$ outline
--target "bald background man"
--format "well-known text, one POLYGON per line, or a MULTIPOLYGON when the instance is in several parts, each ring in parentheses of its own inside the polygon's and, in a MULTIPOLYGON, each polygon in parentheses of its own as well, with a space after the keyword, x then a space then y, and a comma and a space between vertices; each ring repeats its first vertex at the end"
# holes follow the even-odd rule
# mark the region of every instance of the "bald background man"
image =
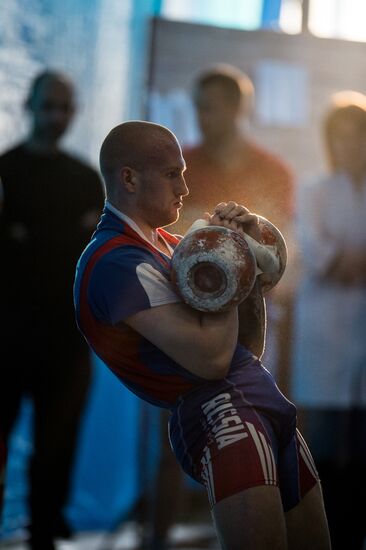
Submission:
MULTIPOLYGON (((192 309, 180 300, 170 281, 170 259, 179 239, 162 228, 176 222, 188 190, 184 179, 185 163, 179 143, 168 129, 152 123, 131 120, 111 130, 101 148, 100 161, 107 197, 104 212, 91 241, 79 259, 74 288, 77 324, 93 350, 126 386, 142 399, 170 411, 169 432, 174 455, 186 473, 206 487, 217 534, 223 548, 230 550, 286 550, 329 549, 329 538, 319 482, 311 456, 296 427, 296 408, 281 394, 273 378, 253 353, 248 343, 239 343, 239 318, 237 306, 225 312, 203 313, 192 309)), ((209 224, 225 226, 258 239, 258 219, 243 206, 229 202, 220 204, 206 218, 209 224)), ((264 338, 259 327, 258 338, 264 338)))
POLYGON ((72 287, 76 261, 87 242, 103 207, 103 190, 98 173, 84 162, 62 151, 61 139, 69 128, 75 114, 76 102, 74 86, 66 75, 51 70, 39 74, 31 84, 25 105, 26 111, 30 118, 30 131, 25 141, 0 156, 0 177, 2 181, 3 208, 0 217, 0 243, 3 261, 0 274, 1 292, 0 298, 3 321, 0 369, 0 428, 3 439, 7 440, 16 419, 23 396, 30 396, 34 406, 34 447, 29 476, 30 547, 39 550, 52 550, 56 536, 66 536, 69 531, 62 514, 68 493, 71 469, 79 422, 90 378, 89 351, 76 327, 72 298, 72 287))

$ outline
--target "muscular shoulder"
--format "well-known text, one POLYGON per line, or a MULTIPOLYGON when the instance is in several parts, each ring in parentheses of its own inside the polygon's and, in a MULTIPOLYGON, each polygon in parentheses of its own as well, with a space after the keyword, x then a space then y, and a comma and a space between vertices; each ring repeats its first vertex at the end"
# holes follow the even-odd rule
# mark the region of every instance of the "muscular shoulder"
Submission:
POLYGON ((94 305, 97 315, 105 321, 115 324, 139 311, 149 309, 158 305, 179 301, 170 282, 170 269, 158 261, 150 251, 142 247, 128 246, 120 246, 106 253, 95 265, 89 285, 91 301, 94 305))
POLYGON ((102 258, 97 262, 93 273, 93 277, 97 282, 97 286, 103 281, 103 287, 112 284, 128 286, 132 284, 136 276, 140 283, 152 278, 169 280, 170 270, 168 263, 165 265, 161 262, 149 250, 142 247, 130 245, 124 245, 114 248, 102 256, 102 258))

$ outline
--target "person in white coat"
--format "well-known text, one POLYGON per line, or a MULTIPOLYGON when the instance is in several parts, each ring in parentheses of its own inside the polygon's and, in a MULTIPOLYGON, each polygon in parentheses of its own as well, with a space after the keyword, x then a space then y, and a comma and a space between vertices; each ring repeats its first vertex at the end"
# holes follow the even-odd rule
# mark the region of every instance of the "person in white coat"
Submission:
POLYGON ((315 456, 323 486, 325 502, 334 550, 341 549, 362 549, 366 534, 365 510, 357 503, 364 499, 366 481, 366 96, 357 92, 346 91, 335 94, 323 122, 324 140, 329 163, 329 173, 315 181, 299 185, 297 205, 297 223, 302 271, 295 308, 295 337, 292 367, 292 398, 298 407, 304 433, 315 456))

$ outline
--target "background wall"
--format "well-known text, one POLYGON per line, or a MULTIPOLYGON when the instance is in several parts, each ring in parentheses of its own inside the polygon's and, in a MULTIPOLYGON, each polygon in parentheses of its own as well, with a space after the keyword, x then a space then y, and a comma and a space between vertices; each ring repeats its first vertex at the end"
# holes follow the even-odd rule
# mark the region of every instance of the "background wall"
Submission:
POLYGON ((123 119, 140 117, 148 38, 148 17, 154 13, 156 1, 152 0, 135 3, 131 0, 61 0, 2 0, 0 23, 0 151, 4 150, 22 137, 28 128, 22 106, 30 81, 36 73, 46 67, 64 70, 74 81, 78 90, 79 110, 72 130, 64 141, 67 147, 80 154, 96 165, 101 142, 112 127, 123 119), (137 89, 142 93, 131 92, 137 89))
POLYGON ((189 95, 191 83, 196 73, 213 63, 226 62, 237 66, 246 72, 254 82, 256 93, 255 107, 251 123, 251 131, 260 143, 277 152, 292 165, 298 178, 323 169, 324 157, 321 141, 320 125, 330 94, 341 89, 353 89, 366 92, 366 43, 319 38, 306 34, 293 35, 263 30, 250 31, 212 27, 203 25, 155 19, 153 26, 153 45, 150 68, 150 118, 170 125, 182 142, 192 142, 197 138, 189 95))

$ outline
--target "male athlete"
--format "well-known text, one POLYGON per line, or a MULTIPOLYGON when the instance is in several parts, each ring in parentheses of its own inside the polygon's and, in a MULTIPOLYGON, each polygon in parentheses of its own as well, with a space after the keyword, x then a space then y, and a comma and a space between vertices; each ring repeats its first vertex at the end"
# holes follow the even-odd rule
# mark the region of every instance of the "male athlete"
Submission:
MULTIPOLYGON (((319 481, 310 453, 296 427, 296 409, 279 390, 271 376, 251 349, 238 341, 239 327, 238 307, 219 313, 202 313, 191 308, 180 300, 170 282, 170 259, 178 239, 163 229, 177 220, 183 197, 189 193, 184 179, 185 163, 177 138, 167 128, 149 122, 131 121, 116 126, 105 138, 100 153, 100 164, 106 191, 105 211, 91 241, 79 260, 75 283, 75 302, 78 325, 93 350, 128 388, 143 399, 158 406, 170 409, 170 439, 175 454, 184 471, 206 487, 215 526, 222 548, 231 550, 330 549, 328 530, 319 481)), ((212 215, 205 215, 211 224, 222 225, 258 238, 258 219, 242 206, 230 202, 219 204, 212 215)), ((263 336, 263 327, 254 327, 250 332, 263 336)), ((246 324, 246 316, 241 315, 240 325, 246 324)))

